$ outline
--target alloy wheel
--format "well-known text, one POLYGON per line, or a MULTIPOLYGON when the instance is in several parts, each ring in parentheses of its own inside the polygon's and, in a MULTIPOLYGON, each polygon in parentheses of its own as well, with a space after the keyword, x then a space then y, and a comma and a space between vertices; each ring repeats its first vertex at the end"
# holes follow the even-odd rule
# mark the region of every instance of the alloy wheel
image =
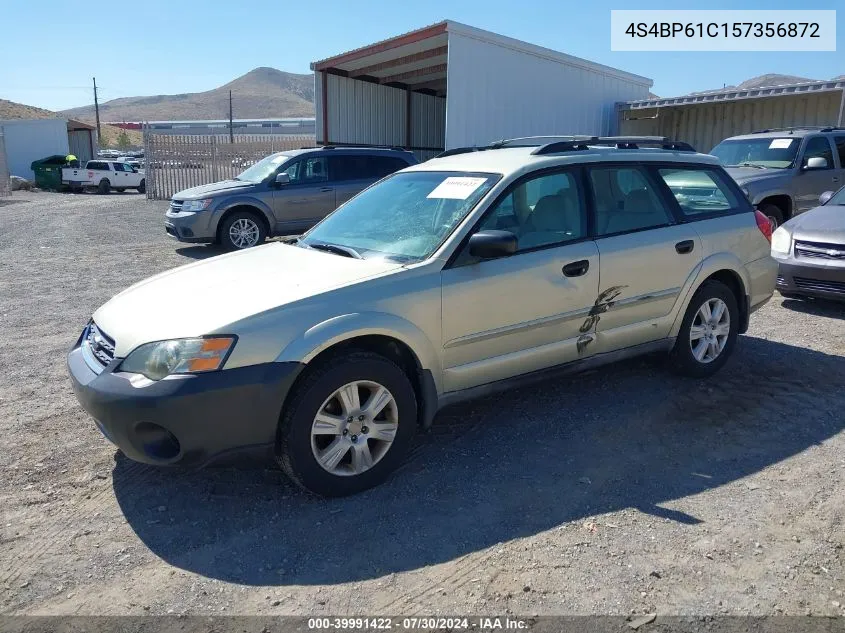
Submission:
POLYGON ((256 222, 248 218, 239 218, 229 227, 229 236, 232 243, 235 247, 239 249, 251 247, 257 244, 260 234, 260 230, 256 222))
POLYGON ((690 328, 690 345, 693 356, 699 363, 709 363, 717 359, 726 346, 731 330, 730 313, 725 302, 719 298, 710 298, 705 301, 697 312, 690 328))
POLYGON ((313 455, 322 468, 333 475, 344 476, 358 475, 370 469, 382 459, 393 444, 398 428, 398 409, 394 396, 381 384, 371 381, 362 380, 349 383, 339 388, 326 399, 314 417, 311 432, 311 443, 313 455))

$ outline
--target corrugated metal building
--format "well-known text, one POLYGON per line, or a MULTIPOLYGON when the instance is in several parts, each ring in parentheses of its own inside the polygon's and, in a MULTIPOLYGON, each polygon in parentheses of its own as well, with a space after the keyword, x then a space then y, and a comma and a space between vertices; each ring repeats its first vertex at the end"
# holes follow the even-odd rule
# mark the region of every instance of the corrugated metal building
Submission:
POLYGON ((396 37, 310 64, 315 73, 316 133, 318 144, 356 144, 405 146, 424 159, 447 148, 485 144, 506 137, 561 134, 611 134, 617 130, 617 102, 645 98, 652 83, 650 79, 448 20, 396 37))
POLYGON ((728 137, 769 128, 783 128, 803 126, 845 126, 845 81, 814 81, 744 90, 728 89, 697 93, 680 97, 630 101, 619 106, 620 129, 622 134, 665 136, 690 143, 699 151, 708 152, 721 141, 728 137))
POLYGON ((53 155, 65 155, 72 152, 82 163, 94 157, 98 145, 95 127, 77 120, 58 119, 22 119, 0 120, 0 128, 4 132, 8 168, 11 174, 32 180, 34 175, 29 165, 35 160, 53 155))

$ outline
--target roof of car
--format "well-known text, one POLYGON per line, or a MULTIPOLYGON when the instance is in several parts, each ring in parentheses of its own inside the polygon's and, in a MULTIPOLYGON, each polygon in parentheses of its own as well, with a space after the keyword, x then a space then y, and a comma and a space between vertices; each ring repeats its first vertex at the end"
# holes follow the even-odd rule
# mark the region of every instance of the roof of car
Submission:
POLYGON ((406 155, 410 152, 401 148, 358 147, 324 146, 326 147, 304 148, 289 150, 284 150, 277 153, 277 155, 295 156, 304 154, 313 153, 355 154, 362 154, 375 155, 388 153, 391 154, 399 154, 406 155))
POLYGON ((826 133, 833 130, 828 129, 810 128, 805 128, 798 127, 794 128, 763 130, 747 134, 739 135, 730 137, 723 140, 742 140, 766 138, 780 138, 789 137, 802 138, 811 134, 822 133, 826 133))
POLYGON ((533 155, 538 146, 521 147, 514 147, 462 153, 432 159, 409 168, 404 171, 450 171, 496 173, 506 175, 518 172, 559 165, 606 162, 692 162, 718 165, 720 161, 714 156, 688 151, 675 151, 656 149, 619 149, 608 147, 590 147, 589 149, 549 154, 533 155))

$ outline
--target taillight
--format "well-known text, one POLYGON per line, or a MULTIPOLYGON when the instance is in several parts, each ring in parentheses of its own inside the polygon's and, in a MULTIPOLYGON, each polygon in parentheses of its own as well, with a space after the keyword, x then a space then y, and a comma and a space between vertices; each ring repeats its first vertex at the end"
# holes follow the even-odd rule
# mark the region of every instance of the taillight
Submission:
POLYGON ((755 209, 755 217, 757 225, 759 229, 769 243, 771 243, 773 230, 771 222, 767 216, 760 211, 755 209))

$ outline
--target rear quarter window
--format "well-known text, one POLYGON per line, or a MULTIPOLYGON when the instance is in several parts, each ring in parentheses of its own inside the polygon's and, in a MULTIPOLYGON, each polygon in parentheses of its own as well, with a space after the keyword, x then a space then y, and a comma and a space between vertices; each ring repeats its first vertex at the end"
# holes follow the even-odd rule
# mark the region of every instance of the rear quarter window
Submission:
POLYGON ((732 189, 725 183, 723 174, 714 169, 702 168, 678 167, 680 168, 660 168, 656 171, 669 189, 677 202, 683 215, 692 218, 704 216, 725 215, 744 210, 744 206, 732 189))

